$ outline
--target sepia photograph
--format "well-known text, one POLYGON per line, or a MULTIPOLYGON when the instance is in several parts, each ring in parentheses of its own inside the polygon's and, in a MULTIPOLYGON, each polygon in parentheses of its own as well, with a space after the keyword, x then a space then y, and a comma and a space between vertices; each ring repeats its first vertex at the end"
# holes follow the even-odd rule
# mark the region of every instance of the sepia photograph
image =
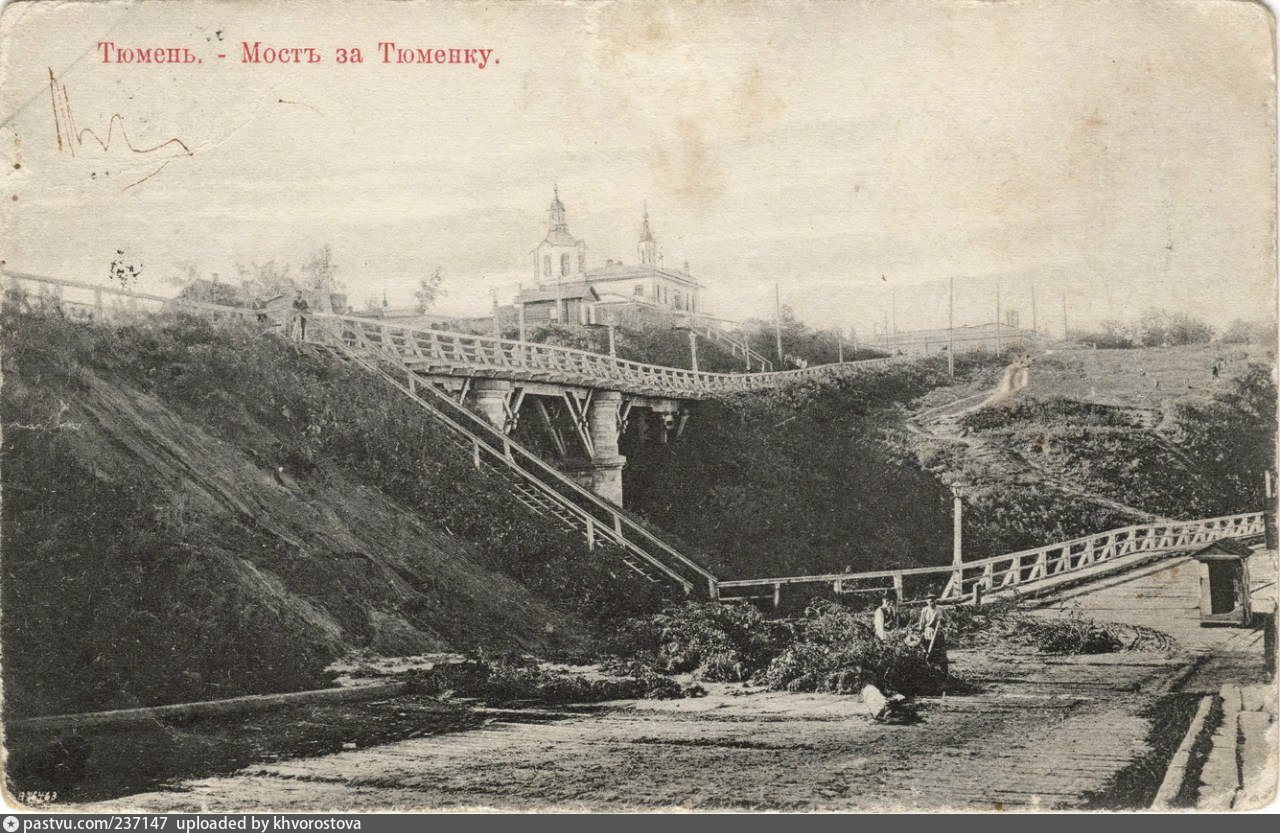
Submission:
POLYGON ((512 0, 11 0, 0 9, 0 723, 6 833, 60 813, 126 817, 134 829, 204 830, 359 829, 376 813, 793 813, 1274 812, 1277 789, 1277 144, 1275 10, 1254 0, 512 0))

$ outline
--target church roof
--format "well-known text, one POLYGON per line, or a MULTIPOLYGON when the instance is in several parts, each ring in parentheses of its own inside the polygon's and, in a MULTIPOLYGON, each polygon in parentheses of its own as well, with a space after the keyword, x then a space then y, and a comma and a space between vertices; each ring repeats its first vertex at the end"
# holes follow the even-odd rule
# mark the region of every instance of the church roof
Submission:
POLYGON ((550 229, 543 243, 558 246, 576 246, 582 242, 571 235, 566 228, 557 226, 550 229))
POLYGON ((587 283, 578 282, 521 291, 516 297, 517 303, 531 303, 548 302, 560 300, 577 300, 596 301, 600 299, 598 293, 587 283))
POLYGON ((654 277, 663 277, 695 285, 698 284, 689 274, 680 270, 646 265, 631 265, 618 262, 610 262, 605 265, 587 270, 584 274, 588 280, 606 280, 639 279, 654 277))

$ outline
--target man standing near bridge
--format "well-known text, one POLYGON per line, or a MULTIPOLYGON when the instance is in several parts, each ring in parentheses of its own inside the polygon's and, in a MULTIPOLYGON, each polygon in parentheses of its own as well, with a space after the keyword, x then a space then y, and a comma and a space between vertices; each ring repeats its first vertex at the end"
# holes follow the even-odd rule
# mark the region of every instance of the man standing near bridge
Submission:
POLYGON ((889 631, 894 630, 898 627, 898 616, 897 609, 890 597, 885 595, 874 613, 874 628, 877 638, 882 641, 887 641, 889 631))
POLYGON ((925 607, 921 610, 917 626, 921 632, 922 644, 925 650, 926 663, 939 667, 946 676, 949 665, 944 627, 944 617, 942 609, 936 606, 936 597, 928 596, 925 607))

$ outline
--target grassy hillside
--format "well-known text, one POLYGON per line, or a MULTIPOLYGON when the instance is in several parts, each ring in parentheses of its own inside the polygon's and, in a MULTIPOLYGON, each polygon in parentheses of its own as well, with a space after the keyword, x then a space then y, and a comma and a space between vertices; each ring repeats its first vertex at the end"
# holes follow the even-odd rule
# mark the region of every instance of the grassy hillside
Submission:
POLYGON ((1140 350, 1060 351, 1033 358, 1027 387, 1004 400, 980 407, 984 384, 971 384, 954 391, 938 389, 912 405, 921 427, 903 435, 903 446, 940 479, 965 485, 967 552, 976 558, 1158 518, 1191 519, 1263 509, 1264 471, 1275 458, 1276 391, 1269 367, 1253 359, 1269 360, 1265 347, 1198 345, 1140 350), (969 394, 978 394, 968 411, 954 411, 949 421, 938 414, 954 401, 963 406, 969 394), (1215 381, 1210 370, 1216 361, 1221 372, 1215 381))
MULTIPOLYGON (((950 499, 948 489, 885 436, 901 426, 903 406, 927 391, 949 383, 944 363, 935 360, 837 379, 817 380, 773 391, 751 393, 696 403, 682 438, 670 444, 640 443, 629 435, 621 450, 629 458, 624 477, 629 506, 704 554, 727 579, 946 563, 950 556, 950 499)), ((980 372, 987 359, 966 356, 958 368, 961 377, 980 372)))
POLYGON ((588 553, 580 537, 548 525, 496 490, 416 407, 374 378, 242 325, 176 316, 144 317, 117 327, 68 322, 56 310, 32 309, 10 298, 3 310, 3 643, 7 715, 109 708, 294 688, 319 682, 329 661, 355 652, 410 653, 471 648, 578 649, 588 643, 593 620, 645 609, 654 592, 647 582, 632 580, 605 553, 588 553))

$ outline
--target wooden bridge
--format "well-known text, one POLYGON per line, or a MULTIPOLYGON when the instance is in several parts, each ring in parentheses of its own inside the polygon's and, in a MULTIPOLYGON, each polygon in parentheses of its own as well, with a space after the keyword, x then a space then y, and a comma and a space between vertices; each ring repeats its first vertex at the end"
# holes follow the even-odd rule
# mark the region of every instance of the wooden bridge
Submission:
MULTIPOLYGON (((714 600, 770 599, 778 605, 786 588, 830 589, 838 594, 870 589, 896 593, 901 601, 933 593, 943 602, 960 603, 1016 594, 1031 594, 1123 570, 1147 560, 1185 552, 1222 538, 1253 539, 1265 534, 1264 513, 1256 512, 1200 520, 1132 526, 959 565, 865 572, 723 581, 622 508, 618 436, 627 430, 633 408, 646 408, 664 415, 659 440, 674 422, 677 435, 686 415, 681 402, 774 387, 890 366, 903 358, 868 360, 789 371, 748 374, 709 373, 637 363, 569 348, 416 328, 352 316, 310 314, 304 343, 379 376, 449 430, 457 446, 471 455, 474 465, 497 475, 525 507, 582 533, 590 547, 615 554, 626 567, 651 580, 669 582, 690 593, 700 586, 714 600), (531 401, 563 453, 568 445, 556 417, 567 417, 587 459, 576 469, 560 470, 512 438, 525 401, 531 401), (538 399, 564 402, 553 410, 538 399)), ((4 271, 5 283, 14 288, 30 283, 63 308, 97 318, 154 305, 206 315, 261 322, 266 314, 257 310, 182 300, 85 283, 4 271), (86 294, 83 300, 65 297, 66 292, 86 294)))

